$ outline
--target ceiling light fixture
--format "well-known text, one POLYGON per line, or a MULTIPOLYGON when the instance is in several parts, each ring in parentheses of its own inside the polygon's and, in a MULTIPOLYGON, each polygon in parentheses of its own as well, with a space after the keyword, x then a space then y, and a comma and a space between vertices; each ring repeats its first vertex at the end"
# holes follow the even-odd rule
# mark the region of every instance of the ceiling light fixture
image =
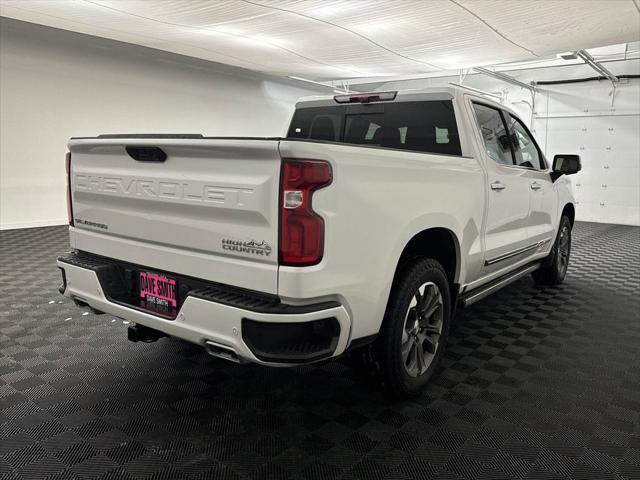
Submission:
POLYGON ((576 52, 565 52, 557 55, 556 58, 566 60, 566 61, 573 60, 577 60, 578 56, 576 52))

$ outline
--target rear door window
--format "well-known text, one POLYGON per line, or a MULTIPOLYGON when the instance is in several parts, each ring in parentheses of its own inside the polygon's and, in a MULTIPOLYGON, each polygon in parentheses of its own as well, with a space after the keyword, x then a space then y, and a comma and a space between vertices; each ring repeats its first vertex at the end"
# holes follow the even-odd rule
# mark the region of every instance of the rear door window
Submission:
POLYGON ((513 166, 514 162, 513 153, 511 147, 511 143, 503 116, 500 110, 489 106, 477 103, 473 103, 473 107, 475 112, 477 122, 482 138, 487 155, 499 164, 513 166))
POLYGON ((546 166, 541 152, 532 136, 522 122, 511 114, 507 114, 507 120, 514 147, 516 165, 527 168, 531 168, 537 170, 544 170, 546 166))
POLYGON ((300 138, 396 149, 461 156, 461 148, 452 100, 432 101, 360 104, 354 104, 335 106, 296 109, 288 134, 288 138, 300 138))

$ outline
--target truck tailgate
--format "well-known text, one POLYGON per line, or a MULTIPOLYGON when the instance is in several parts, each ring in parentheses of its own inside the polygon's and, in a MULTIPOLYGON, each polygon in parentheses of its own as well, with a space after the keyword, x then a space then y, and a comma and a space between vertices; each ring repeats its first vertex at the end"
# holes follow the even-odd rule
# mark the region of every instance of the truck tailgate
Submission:
POLYGON ((93 139, 72 139, 69 144, 71 155, 71 180, 74 226, 71 230, 72 246, 77 249, 158 269, 268 293, 277 293, 278 202, 280 163, 277 139, 97 138, 93 139), (167 155, 165 160, 154 155, 160 151, 167 155))

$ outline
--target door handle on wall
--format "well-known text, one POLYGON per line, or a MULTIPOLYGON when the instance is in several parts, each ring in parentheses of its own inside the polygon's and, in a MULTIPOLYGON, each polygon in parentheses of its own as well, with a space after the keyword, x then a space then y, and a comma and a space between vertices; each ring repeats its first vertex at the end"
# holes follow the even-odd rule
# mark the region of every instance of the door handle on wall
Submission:
POLYGON ((490 185, 492 190, 504 190, 506 187, 506 185, 505 185, 499 181, 495 181, 497 182, 494 182, 490 185))
POLYGON ((538 190, 542 188, 542 186, 536 182, 533 182, 530 186, 532 190, 538 190))

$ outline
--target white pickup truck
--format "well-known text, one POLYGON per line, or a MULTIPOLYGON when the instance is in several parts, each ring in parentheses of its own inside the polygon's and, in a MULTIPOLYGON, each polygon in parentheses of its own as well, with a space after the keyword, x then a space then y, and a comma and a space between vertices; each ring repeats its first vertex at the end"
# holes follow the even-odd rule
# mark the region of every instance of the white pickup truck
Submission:
POLYGON ((82 306, 130 320, 129 339, 150 342, 168 334, 203 346, 212 355, 234 361, 284 367, 322 360, 351 351, 370 362, 388 388, 399 396, 415 396, 431 377, 444 350, 456 306, 467 306, 528 273, 543 284, 562 283, 569 261, 571 230, 575 215, 568 175, 581 170, 577 155, 555 155, 552 169, 526 126, 513 112, 488 99, 455 86, 415 91, 350 94, 302 99, 298 103, 286 138, 215 138, 198 135, 110 135, 70 139, 67 159, 71 251, 57 259, 63 276, 60 292, 82 306))

